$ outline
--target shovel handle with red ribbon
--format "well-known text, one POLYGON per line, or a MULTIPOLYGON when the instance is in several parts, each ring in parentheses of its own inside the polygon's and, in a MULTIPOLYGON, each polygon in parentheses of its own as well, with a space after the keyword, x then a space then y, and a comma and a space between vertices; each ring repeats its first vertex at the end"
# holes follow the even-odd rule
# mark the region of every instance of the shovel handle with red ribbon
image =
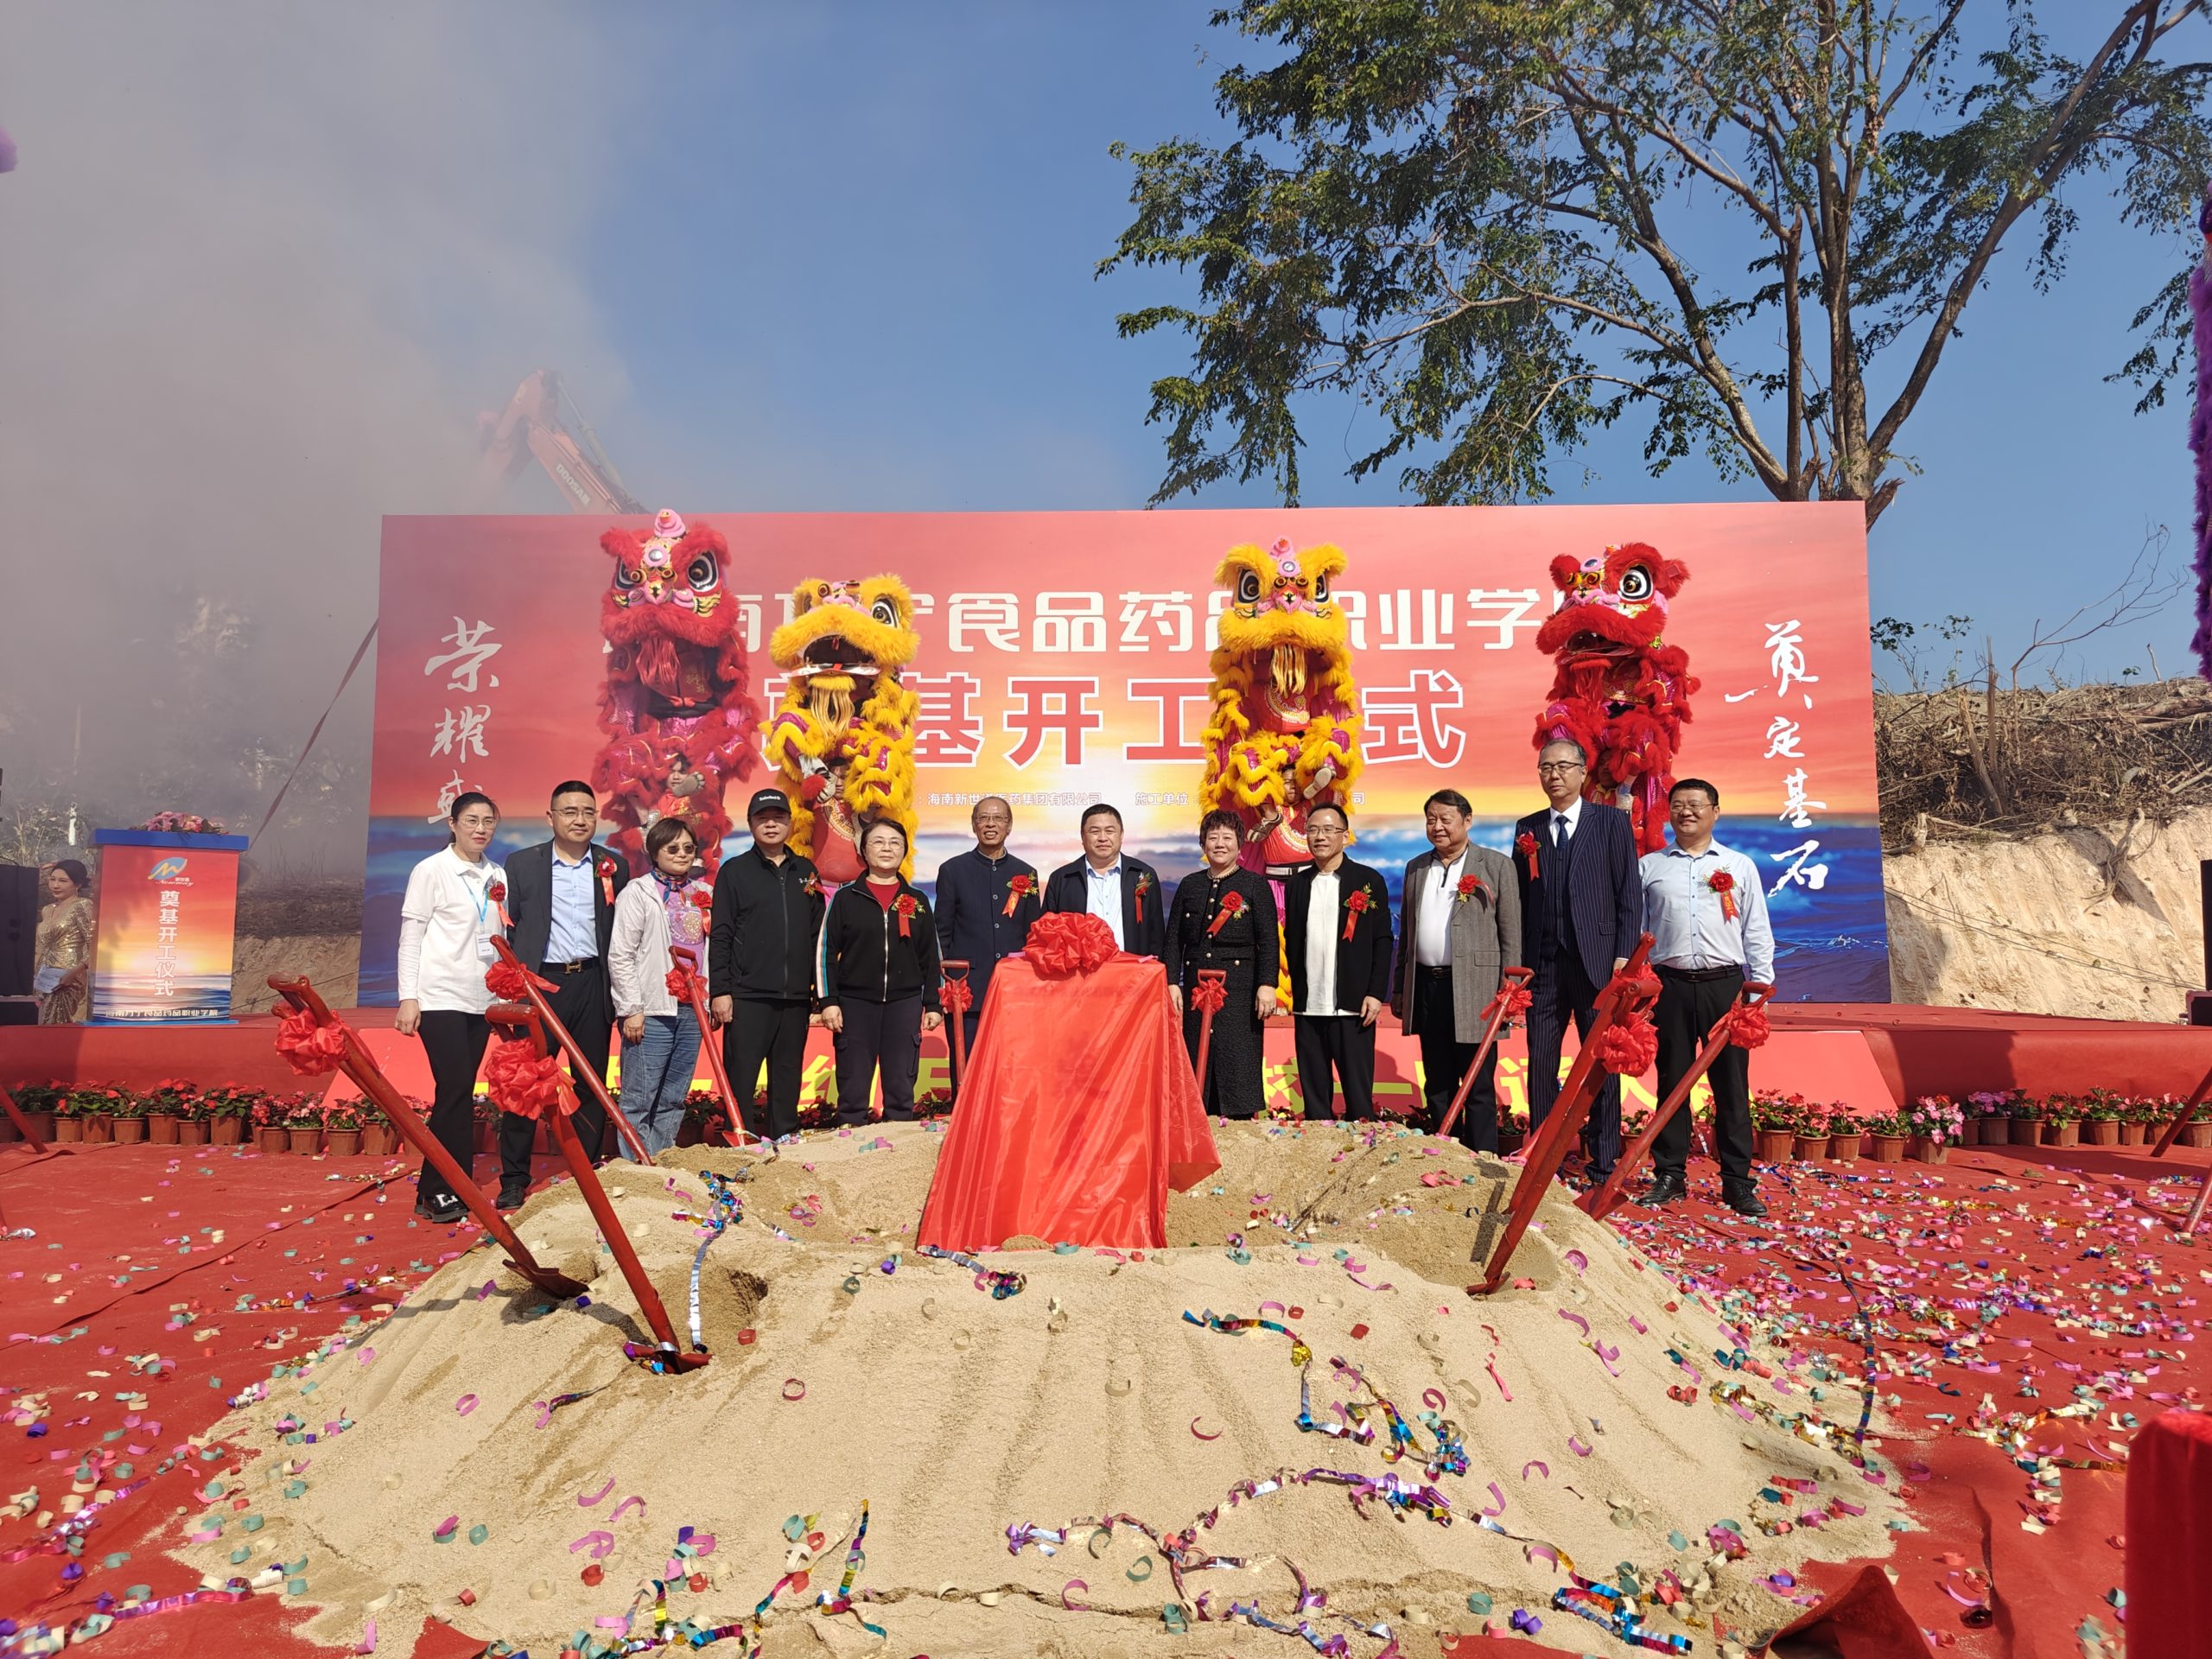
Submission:
POLYGON ((1635 1023, 1646 1004, 1656 997, 1656 981, 1645 968, 1654 941, 1649 932, 1642 936, 1621 970, 1600 990, 1593 1006, 1593 1016, 1555 1105, 1532 1140, 1511 1197, 1508 1221, 1491 1253, 1484 1281, 1466 1287, 1470 1295, 1487 1295, 1505 1282, 1510 1260, 1558 1169, 1567 1147, 1575 1142, 1599 1084, 1599 1058, 1609 1031, 1635 1023))
POLYGON ((1435 1134, 1449 1138, 1476 1079, 1503 1030, 1516 1014, 1529 1007, 1529 995, 1525 987, 1533 976, 1533 969, 1522 966, 1504 967, 1499 989, 1484 1009, 1485 1029, 1478 1046, 1435 1134))
POLYGON ((1694 1084, 1707 1073, 1732 1040, 1746 1048, 1761 1046, 1766 1039, 1766 1020, 1761 1006, 1771 997, 1774 988, 1768 983, 1745 982, 1737 1001, 1713 1024, 1689 1069, 1651 1113, 1635 1141, 1623 1151, 1605 1184, 1583 1194, 1576 1202, 1592 1218, 1603 1219, 1624 1200, 1628 1182, 1649 1153, 1662 1130, 1678 1110, 1685 1109, 1694 1084))
MULTIPOLYGON (((2179 1105, 2150 1152, 2152 1158, 2162 1158, 2178 1137, 2183 1126, 2191 1120, 2196 1109, 2212 1096, 2212 1072, 2208 1072, 2185 1102, 2179 1105)), ((2191 1235, 2204 1216, 2209 1201, 2212 1201, 2212 1172, 2208 1172, 2198 1195, 2184 1217, 2171 1223, 2184 1236, 2191 1235)))
POLYGON ((296 1071, 308 1077, 341 1069, 366 1098, 380 1109, 400 1136, 438 1173, 454 1196, 505 1252, 508 1265, 546 1296, 563 1300, 585 1293, 586 1286, 537 1262, 488 1197, 398 1093, 354 1031, 332 1013, 308 980, 270 976, 266 982, 293 1010, 280 1021, 276 1046, 296 1071))
POLYGON ((3 1087, 0 1087, 0 1109, 22 1138, 33 1147, 36 1155, 44 1156, 49 1152, 75 1154, 74 1147, 48 1146, 19 1108, 12 1095, 3 1087))
POLYGON ((956 1102, 967 1065, 963 1016, 974 1003, 974 989, 968 978, 971 963, 963 959, 945 959, 940 963, 943 982, 940 995, 947 1022, 952 1062, 952 1090, 956 1102))
POLYGON ((1215 1015, 1226 1003, 1226 969, 1199 969, 1191 995, 1191 1006, 1200 1016, 1200 1035, 1194 1068, 1203 1107, 1209 1064, 1211 1027, 1215 1015))
POLYGON ((585 1081, 624 1143, 628 1157, 639 1163, 650 1166, 655 1160, 632 1125, 607 1091, 603 1077, 583 1054, 575 1039, 554 1013, 543 993, 550 986, 524 968, 505 938, 495 937, 490 941, 501 963, 519 973, 523 1001, 537 1014, 544 1029, 569 1059, 571 1076, 585 1081))
MULTIPOLYGON (((702 1043, 709 1060, 709 1069, 729 1113, 729 1125, 725 1135, 731 1146, 761 1140, 743 1128, 741 1105, 731 1085, 720 1043, 715 1039, 710 1016, 706 983, 698 972, 698 953, 690 947, 671 945, 673 963, 668 983, 671 993, 692 1009, 702 1034, 702 1043)), ((772 1142, 761 1141, 769 1147, 773 1156, 772 1142)))
MULTIPOLYGON (((519 1075, 535 1061, 537 1072, 530 1081, 546 1098, 526 1103, 549 1127, 552 1137, 632 1293, 657 1344, 656 1358, 669 1370, 689 1370, 709 1363, 708 1354, 680 1351, 668 1313, 626 1233, 570 1120, 576 1103, 572 1088, 560 1074, 547 1038, 547 1023, 533 999, 531 1003, 494 1002, 486 1012, 492 1025, 518 1030, 518 1037, 503 1040, 502 1048, 526 1043, 529 1052, 512 1074, 519 1075)), ((492 1065, 495 1077, 503 1069, 496 1054, 492 1065)))

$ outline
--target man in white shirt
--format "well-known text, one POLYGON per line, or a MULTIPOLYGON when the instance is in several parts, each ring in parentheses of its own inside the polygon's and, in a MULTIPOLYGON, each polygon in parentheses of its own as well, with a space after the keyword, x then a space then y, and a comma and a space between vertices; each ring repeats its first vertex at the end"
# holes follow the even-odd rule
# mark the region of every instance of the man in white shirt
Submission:
POLYGON ((1285 947, 1291 986, 1295 1051, 1305 1115, 1308 1120, 1331 1120, 1337 1084, 1341 1084, 1349 1120, 1372 1118, 1376 1023, 1389 1002, 1392 952, 1391 920, 1387 889, 1382 874, 1345 856, 1349 823, 1342 808, 1325 803, 1311 810, 1306 832, 1313 862, 1294 872, 1284 886, 1285 947))
MULTIPOLYGON (((1774 974, 1773 939, 1759 874, 1750 858, 1713 840, 1719 797, 1716 787, 1703 779, 1686 778, 1674 783, 1668 800, 1674 843, 1640 860, 1645 930, 1655 938, 1650 961, 1663 987, 1654 1015, 1659 1039, 1656 1085, 1662 1100, 1688 1071, 1713 1027, 1735 1001, 1745 982, 1771 986, 1774 974)), ((1739 1213, 1754 1217, 1767 1213, 1755 1190, 1746 1049, 1724 1046, 1707 1075, 1714 1101, 1713 1143, 1721 1166, 1723 1202, 1739 1213)), ((1655 1179, 1641 1202, 1655 1206, 1682 1198, 1692 1120, 1686 1107, 1662 1129, 1654 1145, 1655 1179)))
POLYGON ((1043 911, 1095 914, 1108 923, 1121 950, 1140 956, 1162 957, 1166 944, 1166 897, 1153 867, 1122 852, 1122 821, 1116 807, 1100 802, 1086 809, 1080 822, 1084 857, 1053 871, 1046 886, 1043 911))

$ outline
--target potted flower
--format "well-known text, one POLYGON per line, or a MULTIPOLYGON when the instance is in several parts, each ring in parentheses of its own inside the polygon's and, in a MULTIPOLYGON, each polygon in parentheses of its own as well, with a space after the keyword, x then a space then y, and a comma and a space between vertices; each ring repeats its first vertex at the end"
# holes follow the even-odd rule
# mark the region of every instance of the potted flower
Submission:
POLYGON ((1961 1144, 2005 1144, 2010 1141, 2010 1108, 2017 1090, 1986 1090, 1971 1093, 1965 1101, 1966 1122, 1961 1144))
POLYGON ((2024 1092, 2017 1092, 2007 1107, 2011 1144, 2018 1146, 2035 1146, 2042 1140, 2044 1103, 2032 1099, 2024 1092))
POLYGON ((287 1107, 279 1097, 259 1093, 251 1100, 249 1115, 257 1150, 264 1154, 283 1153, 289 1144, 286 1120, 287 1107))
POLYGON ((181 1146, 205 1146, 209 1141, 210 1121, 205 1096, 196 1093, 189 1098, 180 1102, 175 1116, 178 1144, 181 1146))
POLYGON ((67 1096, 68 1090, 56 1081, 40 1084, 25 1084, 11 1091, 20 1111, 36 1136, 42 1141, 52 1142, 56 1139, 56 1112, 59 1103, 67 1096))
POLYGON ((234 1147, 242 1143, 247 1126, 257 1122, 253 1110, 258 1091, 226 1085, 203 1096, 203 1109, 207 1116, 209 1144, 220 1147, 234 1147))
POLYGON ((370 1155, 388 1156, 396 1153, 400 1134, 383 1110, 372 1109, 368 1102, 363 1101, 358 1106, 363 1122, 361 1151, 370 1155))
POLYGON ((1829 1159, 1840 1162, 1858 1161, 1864 1142, 1864 1124, 1845 1103, 1836 1103, 1828 1114, 1829 1159))
POLYGON ((1803 1118, 1805 1103, 1802 1096, 1763 1090, 1755 1093, 1751 1113, 1758 1159, 1769 1162, 1789 1161, 1795 1150, 1798 1126, 1803 1118))
MULTIPOLYGON (((1528 1119, 1526 1115, 1508 1112, 1502 1115, 1497 1127, 1499 1156, 1510 1156, 1522 1150, 1526 1142, 1528 1133, 1528 1119)), ((1622 1130, 1624 1144, 1641 1131, 1643 1114, 1639 1113, 1633 1126, 1624 1120, 1622 1130)))
POLYGON ((147 1140, 150 1098, 132 1090, 118 1088, 111 1091, 112 1102, 110 1113, 113 1125, 115 1140, 119 1144, 137 1144, 147 1140))
POLYGON ((357 1103, 350 1100, 334 1101, 324 1105, 321 1111, 321 1126, 326 1140, 326 1150, 333 1155, 349 1156, 359 1154, 363 1142, 362 1117, 357 1103))
POLYGON ((53 1107, 55 1121, 53 1140, 60 1145, 84 1141, 86 1121, 90 1114, 79 1097, 79 1091, 66 1085, 56 1085, 57 1091, 53 1107))
POLYGON ((145 1100, 147 1138, 151 1143, 170 1145, 180 1144, 180 1124, 197 1090, 188 1080, 168 1077, 156 1084, 145 1100))
POLYGON ((499 1120, 501 1114, 491 1103, 487 1095, 478 1095, 474 1103, 474 1150, 479 1154, 497 1154, 499 1149, 499 1120))
POLYGON ((1818 1161, 1828 1156, 1830 1138, 1829 1107, 1818 1103, 1809 1103, 1802 1109, 1795 1128, 1793 1155, 1799 1161, 1818 1161))
POLYGON ((2118 1119, 2116 1145, 2133 1147, 2144 1145, 2158 1103, 2145 1097, 2126 1097, 2122 1100, 2118 1119))
POLYGON ((1864 1127, 1870 1139, 1873 1162, 1895 1165, 1903 1162, 1911 1134, 1906 1121, 1901 1115, 1892 1114, 1867 1120, 1864 1127))
POLYGON ((2054 1147, 2073 1147, 2078 1144, 2082 1103, 2074 1096, 2053 1095, 2044 1104, 2044 1144, 2054 1147))
POLYGON ((283 1097, 282 1122, 286 1131, 289 1150, 296 1154, 313 1155, 321 1151, 323 1128, 321 1101, 316 1096, 306 1091, 296 1091, 283 1097))
POLYGON ((1948 1096, 1923 1096, 1908 1106, 1903 1116, 1912 1137, 1911 1155, 1918 1160, 1937 1165, 1947 1160, 1949 1147, 1962 1140, 1965 1121, 1963 1109, 1948 1096))
POLYGON ((2128 1102, 2118 1090, 2099 1087, 2091 1089, 2082 1099, 2081 1138, 2083 1144, 2100 1146, 2119 1145, 2120 1122, 2126 1111, 2128 1102))
POLYGON ((108 1143, 114 1139, 112 1115, 121 1092, 110 1085, 92 1084, 73 1090, 71 1097, 82 1123, 81 1140, 87 1144, 108 1143))
MULTIPOLYGON (((2191 1110, 2179 1134, 2180 1143, 2190 1147, 2201 1149, 2212 1146, 2212 1104, 2199 1104, 2191 1110)), ((2180 1103, 2169 1098, 2167 1116, 2180 1109, 2180 1103)))

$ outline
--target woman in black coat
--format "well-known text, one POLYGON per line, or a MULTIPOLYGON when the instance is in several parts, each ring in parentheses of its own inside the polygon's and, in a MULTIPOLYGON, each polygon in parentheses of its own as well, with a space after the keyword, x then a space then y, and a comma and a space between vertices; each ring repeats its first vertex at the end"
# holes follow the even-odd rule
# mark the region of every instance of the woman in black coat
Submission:
POLYGON ((865 876, 840 887, 828 906, 823 925, 823 1022, 834 1033, 839 1122, 852 1126, 868 1122, 870 1086, 880 1065, 885 1120, 912 1120, 921 1033, 942 1024, 938 939, 927 899, 898 874, 908 851, 906 830, 896 820, 879 819, 864 827, 861 836, 865 876))
POLYGON ((1199 1080, 1207 1109, 1226 1118, 1247 1120, 1259 1114, 1264 1105, 1262 1022, 1275 1007, 1279 950, 1278 914, 1271 886, 1264 874, 1241 868, 1238 859, 1243 839, 1237 818, 1224 810, 1208 813, 1199 827, 1205 867, 1179 882, 1168 922, 1166 963, 1171 997, 1183 1018, 1185 1043, 1196 1064, 1201 1016, 1191 1004, 1199 969, 1226 969, 1225 1001, 1213 1019, 1207 1077, 1199 1080))

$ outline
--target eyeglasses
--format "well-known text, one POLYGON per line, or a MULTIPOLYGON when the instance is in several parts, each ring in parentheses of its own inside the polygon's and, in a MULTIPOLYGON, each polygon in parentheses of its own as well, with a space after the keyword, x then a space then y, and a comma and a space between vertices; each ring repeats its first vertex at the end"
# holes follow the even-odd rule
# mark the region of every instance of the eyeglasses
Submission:
POLYGON ((1565 773, 1585 770, 1584 763, 1578 762, 1567 762, 1548 763, 1540 762, 1537 768, 1540 774, 1565 773))
POLYGON ((575 820, 595 820, 599 815, 595 807, 578 807, 555 810, 552 815, 559 818, 575 820))

